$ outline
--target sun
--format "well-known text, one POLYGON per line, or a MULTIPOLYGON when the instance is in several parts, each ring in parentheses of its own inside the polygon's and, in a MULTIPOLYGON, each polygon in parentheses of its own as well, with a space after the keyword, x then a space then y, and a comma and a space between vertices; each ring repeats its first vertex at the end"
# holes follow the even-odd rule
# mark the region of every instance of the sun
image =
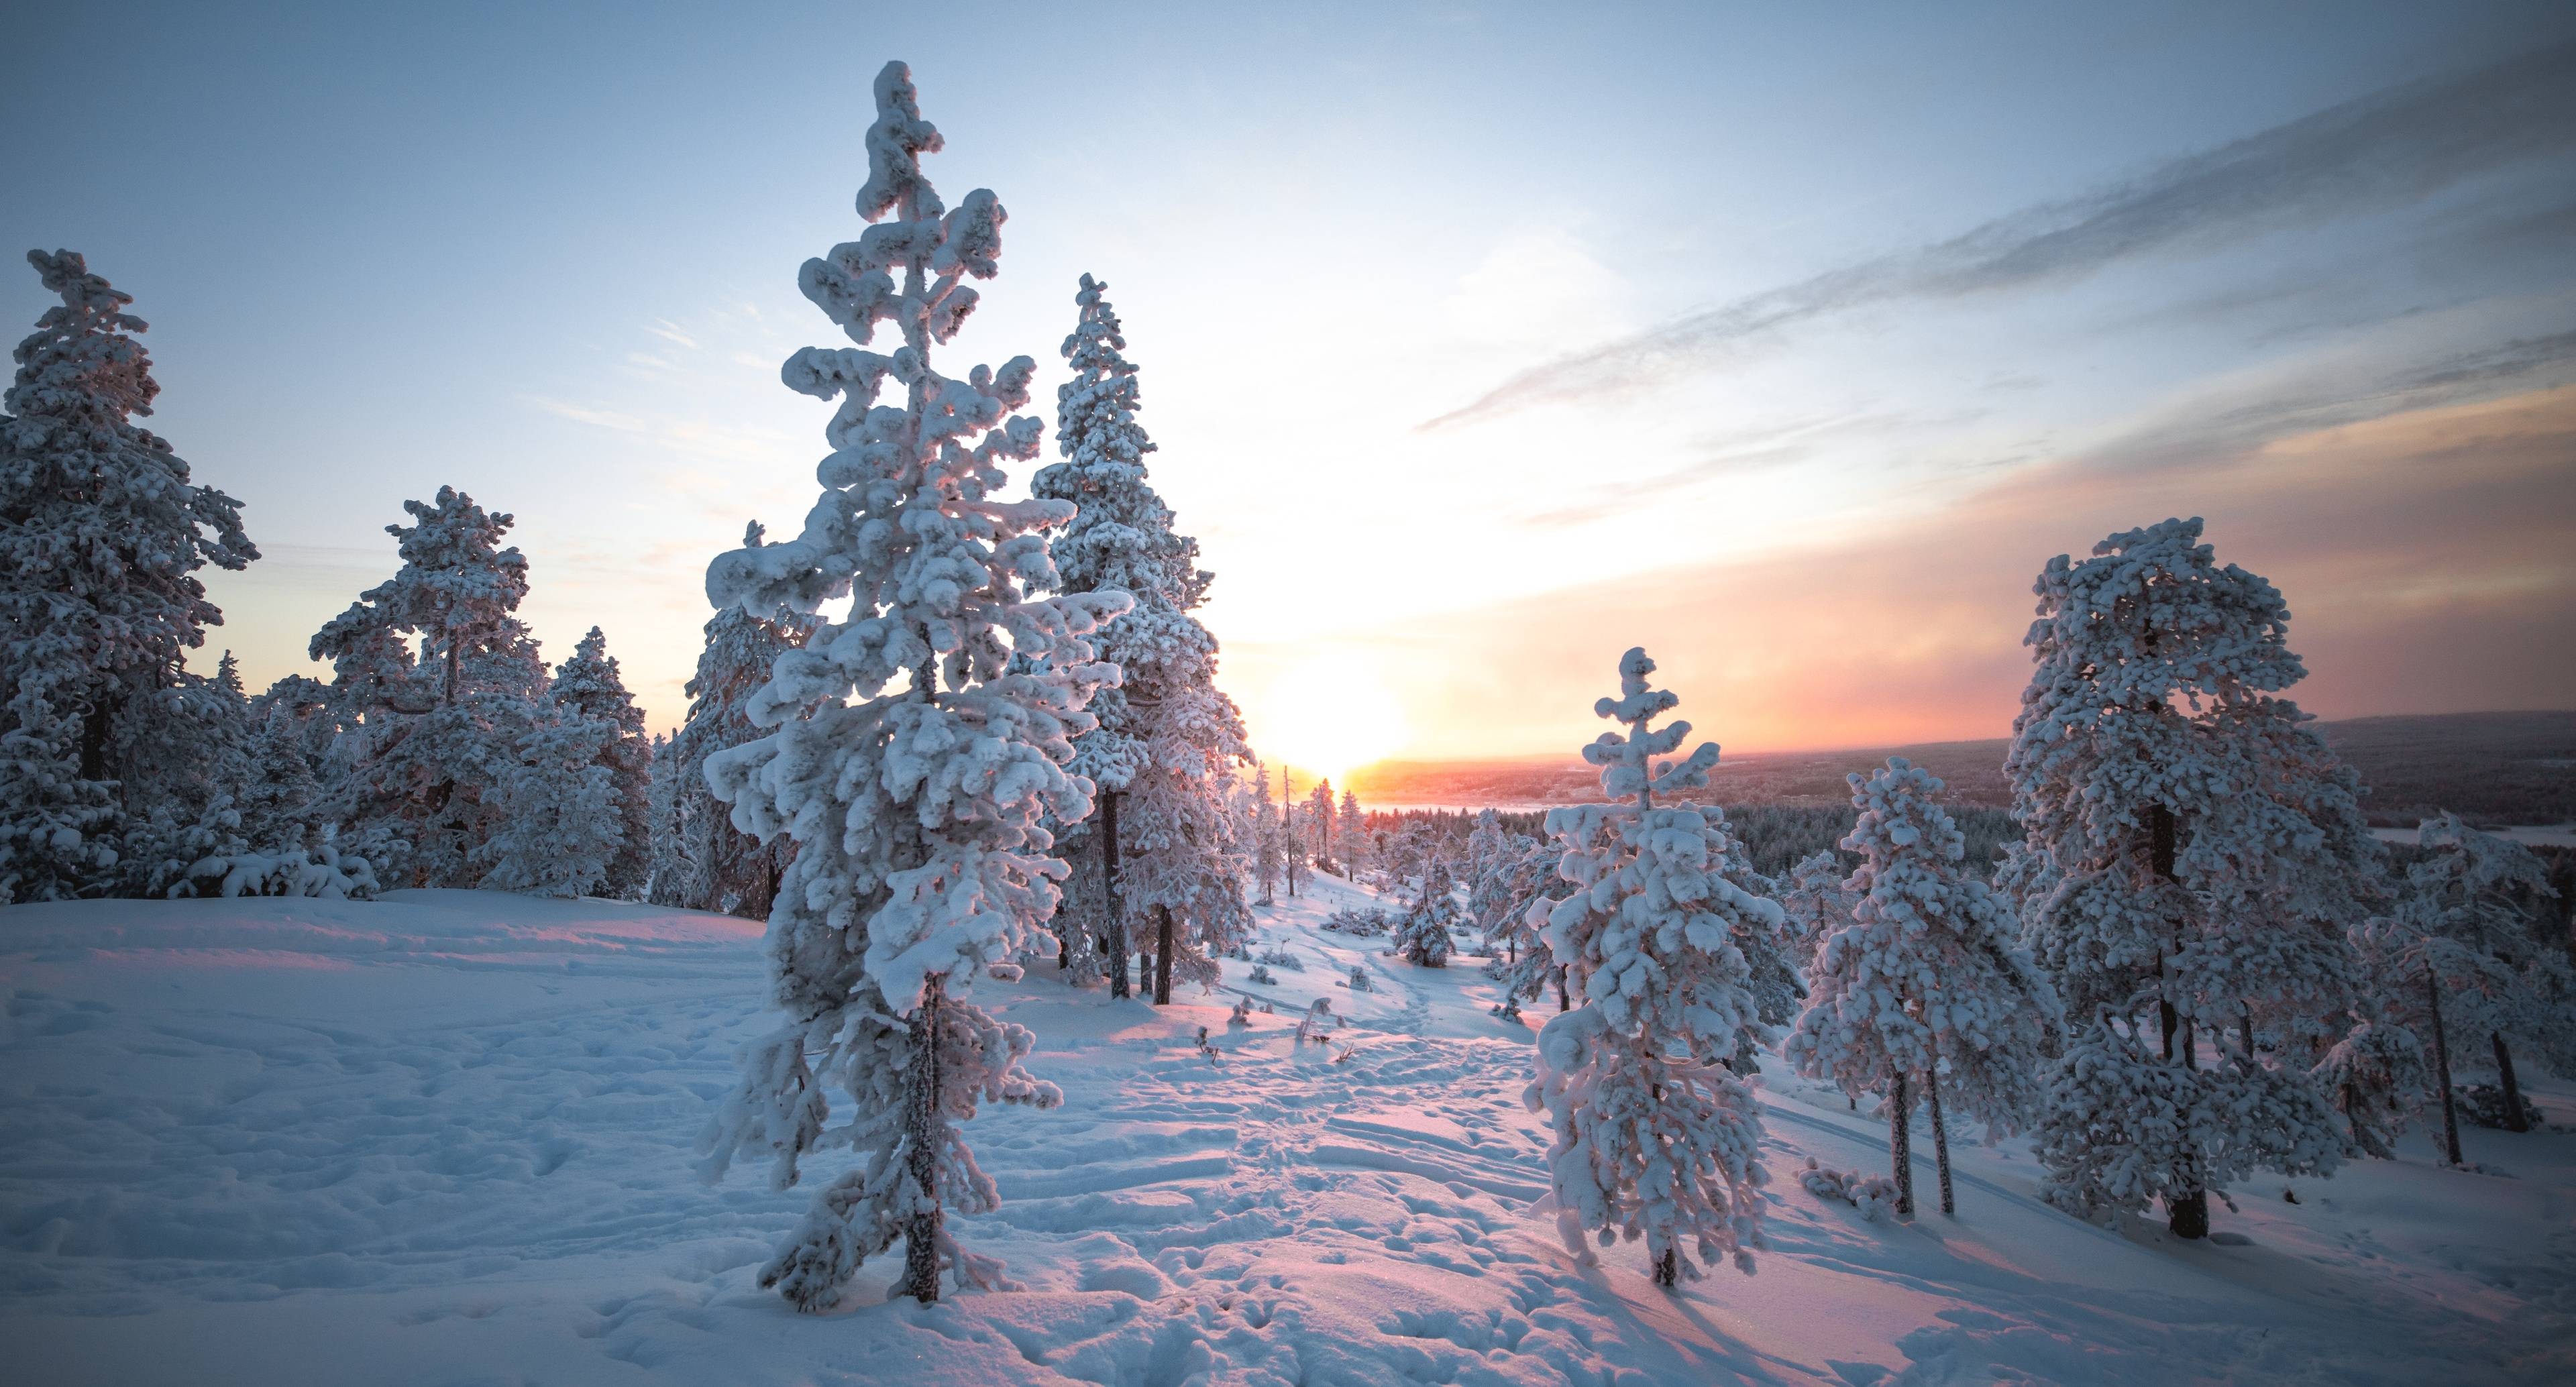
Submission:
POLYGON ((1269 688, 1250 729, 1256 749, 1268 760, 1282 762, 1317 776, 1340 779, 1353 769, 1382 758, 1400 747, 1407 731, 1401 705, 1369 668, 1345 659, 1324 659, 1294 668, 1269 688))

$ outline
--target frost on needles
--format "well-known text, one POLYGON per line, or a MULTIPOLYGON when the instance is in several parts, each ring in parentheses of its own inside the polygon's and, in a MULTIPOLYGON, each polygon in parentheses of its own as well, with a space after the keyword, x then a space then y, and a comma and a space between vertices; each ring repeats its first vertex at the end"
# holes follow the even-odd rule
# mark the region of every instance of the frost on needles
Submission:
POLYGON ((1537 1077, 1526 1095, 1531 1110, 1547 1112, 1555 1136, 1549 1158, 1559 1229, 1570 1250, 1590 1261, 1587 1233, 1605 1245, 1644 1238, 1658 1284, 1671 1285, 1726 1256, 1748 1273, 1761 1239, 1761 1125, 1755 1095, 1729 1061, 1770 1036, 1757 1014, 1747 960, 1733 940, 1742 924, 1776 932, 1781 907, 1736 885, 1726 874, 1727 837, 1722 814, 1691 804, 1657 804, 1656 795, 1705 788, 1719 748, 1704 742, 1683 759, 1656 761, 1682 746, 1691 724, 1647 725, 1678 704, 1676 695, 1647 684, 1654 665, 1641 649, 1630 649, 1620 661, 1621 697, 1599 699, 1595 711, 1626 726, 1584 747, 1610 803, 1551 809, 1545 821, 1574 892, 1562 901, 1534 901, 1549 954, 1563 966, 1578 1006, 1551 1019, 1537 1037, 1537 1077))
POLYGON ((781 369, 790 388, 841 405, 827 426, 820 495, 795 539, 724 553, 709 568, 709 599, 757 615, 851 598, 847 614, 783 656, 746 711, 769 735, 710 757, 705 774, 745 833, 797 842, 768 924, 774 1000, 786 1024, 746 1049, 741 1085, 709 1129, 704 1173, 719 1179, 737 1153, 768 1155, 778 1187, 796 1183, 806 1156, 840 1147, 854 1156, 761 1274, 801 1310, 833 1307, 864 1260, 905 1241, 900 1293, 935 1301, 943 1272, 962 1284, 1001 1285, 1000 1263, 965 1250, 946 1229, 944 1211, 988 1212, 999 1198, 960 1130, 984 1101, 1053 1106, 1061 1093, 1023 1068, 1032 1033, 988 1015, 970 999, 978 978, 1007 979, 1057 906, 1065 869, 1046 825, 1078 823, 1090 813, 1091 783, 1068 772, 1073 739, 1096 725, 1084 705, 1117 671, 1093 660, 1090 636, 1131 604, 1119 591, 1030 597, 1062 586, 1044 536, 1076 511, 1062 499, 999 500, 1004 462, 1036 456, 1043 425, 1022 414, 1035 364, 1026 356, 950 378, 929 365, 977 302, 968 280, 994 277, 1005 211, 988 189, 948 210, 917 162, 943 142, 919 111, 908 69, 897 61, 878 74, 858 213, 873 226, 802 268, 800 287, 858 346, 798 350, 781 369), (900 337, 887 353, 866 349, 884 324, 900 337), (848 1097, 848 1121, 829 1126, 834 1090, 848 1097))

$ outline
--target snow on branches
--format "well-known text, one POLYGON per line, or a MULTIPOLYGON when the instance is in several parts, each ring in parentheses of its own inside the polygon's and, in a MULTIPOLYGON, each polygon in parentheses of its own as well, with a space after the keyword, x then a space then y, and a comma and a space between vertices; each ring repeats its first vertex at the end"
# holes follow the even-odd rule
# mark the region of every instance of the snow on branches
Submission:
POLYGON ((769 920, 774 998, 787 1022, 746 1052, 742 1085, 706 1136, 710 1179, 744 1150, 768 1153, 784 1186, 816 1150, 846 1146, 855 1158, 761 1275, 801 1310, 834 1306, 861 1262, 901 1240, 907 1245, 901 1293, 935 1301, 943 1271, 965 1284, 1000 1284, 999 1262, 965 1251, 947 1230, 943 1211, 986 1212, 999 1202, 960 1131, 982 1101, 1053 1105, 1061 1094, 1022 1067, 1034 1037, 972 1003, 977 980, 1018 976, 1017 960, 1057 907, 1064 870, 1046 824, 1077 824, 1090 813, 1093 785, 1068 771, 1074 740, 1097 725, 1084 706, 1117 672, 1093 660, 1092 636, 1133 604, 1124 591, 1031 596, 1063 586, 1045 536, 1076 513, 1064 499, 999 500, 1007 463, 1036 456, 1043 425, 1023 414, 1035 365, 1027 356, 951 378, 930 363, 977 301, 967 280, 994 276, 1004 209, 985 189, 948 210, 917 162, 942 142, 920 113, 908 68, 896 61, 876 77, 877 117, 865 136, 871 173, 857 200, 869 230, 803 267, 800 286, 857 347, 800 349, 781 368, 789 388, 841 405, 824 430, 832 450, 816 468, 823 489, 796 538, 721 554, 708 569, 709 599, 756 616, 850 598, 848 613, 780 657, 746 714, 770 734, 709 757, 706 776, 745 833, 797 842, 769 920), (833 1089, 851 1100, 850 1121, 826 1128, 833 1089), (866 349, 887 324, 900 339, 889 352, 866 349))
POLYGON ((1655 665, 1634 648, 1620 660, 1621 697, 1599 699, 1595 712, 1626 727, 1583 748, 1611 803, 1552 809, 1545 820, 1573 894, 1529 906, 1547 918, 1541 938, 1564 969, 1578 1005, 1549 1021, 1538 1036, 1537 1077, 1525 1096, 1531 1110, 1547 1112, 1555 1135, 1549 1159, 1559 1227, 1570 1250, 1589 1259, 1586 1241, 1645 1240, 1658 1283, 1670 1285, 1727 1256, 1748 1273, 1760 1235, 1760 1114, 1749 1084, 1727 1066, 1740 1051, 1771 1038, 1757 1015, 1746 959, 1732 938, 1741 922, 1776 931, 1781 908, 1727 879, 1724 819, 1690 804, 1658 805, 1655 795, 1705 788, 1719 748, 1705 742, 1679 761, 1665 760, 1689 735, 1689 723, 1648 726, 1679 700, 1646 682, 1655 665))

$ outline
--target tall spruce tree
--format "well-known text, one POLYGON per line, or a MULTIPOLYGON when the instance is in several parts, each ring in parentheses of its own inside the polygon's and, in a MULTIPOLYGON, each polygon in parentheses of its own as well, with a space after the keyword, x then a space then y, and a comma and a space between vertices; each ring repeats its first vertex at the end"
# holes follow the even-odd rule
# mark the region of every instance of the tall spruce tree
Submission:
POLYGON ((2006 1129, 2027 1120, 2037 1096, 2032 1080, 2057 1011, 2053 990, 2014 941, 2010 912, 1983 882, 1964 871, 1964 837, 1935 799, 1944 783, 1902 757, 1869 777, 1849 776, 1858 819, 1841 846, 1864 859, 1842 886, 1849 910, 1827 928, 1813 954, 1807 1005, 1782 1049, 1801 1075, 1834 1080, 1848 1095, 1877 1094, 1889 1120, 1898 1214, 1915 1212, 1909 1121, 1918 1100, 1931 1111, 1942 1213, 1955 1213, 1945 1114, 1960 1111, 2006 1129))
POLYGON ((988 189, 947 209, 918 164, 943 141, 920 113, 909 71, 898 61, 880 71, 858 211, 869 230, 802 267, 801 288, 859 346, 800 349, 781 368, 791 389, 842 404, 828 426, 821 495, 797 538, 720 555, 708 570, 709 599, 757 615, 849 598, 847 614, 780 658, 748 714, 771 734, 709 758, 710 784, 757 837, 792 836, 798 845, 769 921, 773 995, 785 1024, 746 1050, 741 1084, 706 1134, 710 1180, 743 1151, 771 1155, 776 1186, 794 1184, 805 1156, 839 1146, 855 1155, 760 1275, 802 1311, 837 1305, 863 1260, 905 1243, 900 1293, 933 1302, 946 1272, 963 1284, 999 1285, 1000 1263, 962 1248, 944 1216, 994 1209, 999 1196, 960 1129, 987 1100, 1052 1107, 1062 1094, 1024 1069, 1033 1034, 984 1011, 971 996, 979 978, 1007 979, 1057 905, 1064 869, 1045 825, 1081 822, 1093 787, 1068 771, 1073 739, 1097 725, 1083 706, 1114 670, 1092 662, 1091 634, 1132 604, 1124 592, 1029 596, 1061 586, 1043 532, 1072 518, 1074 506, 1055 498, 1003 501, 1004 462, 1035 457, 1044 426, 1022 415, 1035 365, 1027 356, 951 378, 930 364, 977 302, 968 280, 994 276, 1005 211, 988 189), (883 323, 901 336, 891 353, 865 349, 883 323), (848 1121, 828 1126, 835 1089, 849 1098, 848 1121), (900 403, 877 402, 890 381, 900 403))
POLYGON ((2339 880, 2368 841, 2355 807, 2356 786, 2294 704, 2278 695, 2306 673, 2286 644, 2288 612, 2280 593, 2260 576, 2216 561, 2196 518, 2110 535, 2083 561, 2053 558, 2036 582, 2037 616, 2026 638, 2037 662, 2005 761, 2029 855, 2045 863, 2016 873, 2047 888, 2024 912, 2025 939, 2066 1007, 2064 1051, 2047 1076, 2037 1129, 2050 1200, 2080 1215, 2105 1217, 2162 1199, 2177 1236, 2206 1236, 2209 1194, 2261 1167, 2293 1175, 2331 1173, 2345 1145, 2307 1065, 2282 1066, 2224 1038, 2255 1007, 2286 1034, 2343 1009, 2350 885, 2339 880))
POLYGON ((1076 740, 1074 770, 1095 782, 1102 803, 1095 819, 1068 827, 1062 846, 1091 881, 1079 880, 1059 928, 1091 927, 1110 963, 1113 995, 1125 996, 1128 942, 1143 927, 1155 934, 1153 1000, 1168 1004, 1175 958, 1187 975, 1212 981, 1212 955, 1232 946, 1250 926, 1223 788, 1232 767, 1250 758, 1238 709, 1217 686, 1218 642, 1191 613, 1203 603, 1214 576, 1198 566, 1198 541, 1175 530, 1175 515, 1150 484, 1145 457, 1157 448, 1136 419, 1140 398, 1136 367, 1125 358, 1121 325, 1101 282, 1085 274, 1075 298, 1080 317, 1061 349, 1074 374, 1058 391, 1057 447, 1062 459, 1036 472, 1031 494, 1075 505, 1075 518, 1049 538, 1050 552, 1067 593, 1124 591, 1135 604, 1095 641, 1100 659, 1120 667, 1120 681, 1097 692, 1090 709, 1099 725, 1076 740))
POLYGON ((537 726, 546 670, 517 608, 528 592, 527 562, 516 548, 501 546, 514 517, 487 511, 466 494, 443 485, 433 502, 405 501, 414 524, 385 527, 397 540, 402 567, 314 635, 309 654, 333 662, 332 700, 341 731, 328 768, 326 798, 343 836, 369 853, 388 882, 411 886, 473 887, 488 869, 478 858, 505 820, 505 788, 520 764, 518 743, 537 726))
POLYGON ((1356 881, 1357 872, 1368 863, 1368 836, 1362 812, 1353 790, 1345 788, 1341 795, 1337 833, 1337 851, 1346 881, 1356 881))
POLYGON ((551 715, 558 719, 583 718, 607 727, 611 733, 595 762, 609 773, 612 807, 617 823, 617 843, 598 884, 597 893, 621 899, 641 899, 650 874, 652 827, 650 808, 651 744, 644 731, 644 714, 623 684, 618 659, 606 654, 604 633, 596 625, 588 631, 571 656, 554 669, 544 700, 551 715))
POLYGON ((1565 899, 1546 905, 1545 944, 1567 972, 1580 1005, 1548 1021, 1537 1038, 1537 1077, 1525 1097, 1531 1110, 1547 1112, 1555 1136, 1549 1158, 1560 1231, 1570 1251, 1589 1261, 1588 1241, 1645 1240, 1655 1280, 1667 1287, 1726 1256, 1747 1272, 1761 1242, 1760 1109, 1748 1084, 1727 1066, 1737 1054, 1772 1037, 1757 1015, 1745 958, 1733 941, 1741 920, 1779 924, 1780 908, 1726 878, 1724 823, 1690 804, 1659 804, 1656 796, 1705 788, 1719 748, 1703 742, 1686 757, 1661 762, 1685 742, 1691 724, 1648 725, 1678 704, 1677 696, 1647 683, 1655 664, 1633 648, 1620 660, 1621 696, 1597 700, 1596 714, 1622 723, 1627 735, 1606 732, 1582 751, 1598 767, 1606 803, 1550 809, 1545 826, 1562 850, 1560 871, 1575 889, 1565 899))
POLYGON ((165 441, 137 424, 159 392, 128 295, 114 289, 75 253, 30 251, 26 258, 61 305, 46 311, 12 354, 17 367, 0 416, 0 700, 0 901, 56 899, 150 888, 127 861, 126 822, 146 814, 167 791, 166 771, 196 774, 204 747, 184 744, 191 729, 164 695, 183 684, 185 658, 223 618, 195 574, 206 565, 238 571, 259 556, 240 523, 238 503, 215 488, 192 484, 190 468, 165 441))
MULTIPOLYGON (((767 684, 778 656, 802 647, 816 626, 815 617, 784 607, 756 615, 731 604, 720 608, 703 626, 705 642, 694 675, 683 690, 691 700, 686 720, 653 764, 667 802, 656 816, 654 898, 658 903, 766 919, 796 844, 792 836, 778 835, 765 842, 733 825, 729 806, 713 797, 704 772, 709 757, 763 735, 748 717, 751 699, 767 684)), ((766 533, 757 521, 746 525, 744 548, 763 547, 766 533)))

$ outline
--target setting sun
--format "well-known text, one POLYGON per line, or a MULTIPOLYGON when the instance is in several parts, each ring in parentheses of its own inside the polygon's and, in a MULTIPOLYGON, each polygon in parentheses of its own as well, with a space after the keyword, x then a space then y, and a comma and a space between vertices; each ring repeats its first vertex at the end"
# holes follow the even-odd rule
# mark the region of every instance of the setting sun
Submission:
POLYGON ((1267 756, 1320 777, 1343 778, 1353 768, 1384 757, 1401 746, 1407 730, 1401 705, 1371 669, 1347 660, 1325 658, 1293 668, 1265 691, 1266 696, 1249 711, 1254 745, 1267 756))

